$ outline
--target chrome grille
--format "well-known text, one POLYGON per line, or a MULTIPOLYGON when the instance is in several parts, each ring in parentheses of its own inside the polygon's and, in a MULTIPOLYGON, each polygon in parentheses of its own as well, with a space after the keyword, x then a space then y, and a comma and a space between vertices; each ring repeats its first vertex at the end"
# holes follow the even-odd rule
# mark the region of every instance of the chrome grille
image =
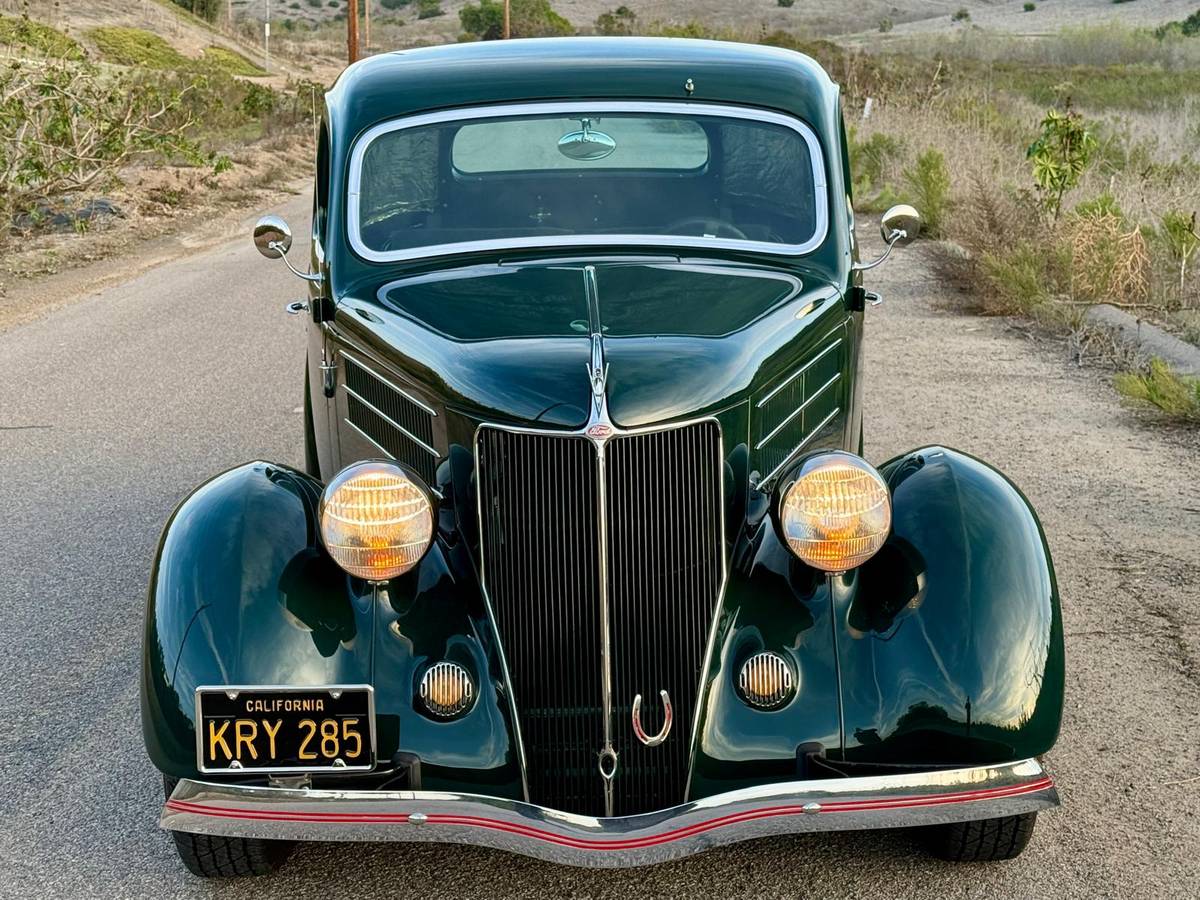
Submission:
POLYGON ((629 436, 611 441, 607 448, 607 465, 611 619, 613 651, 614 742, 619 758, 618 776, 614 783, 617 816, 664 808, 683 802, 690 756, 690 738, 707 641, 722 579, 721 478, 720 437, 716 423, 706 422, 689 427, 629 436), (643 697, 640 719, 647 734, 656 734, 664 721, 659 690, 668 690, 676 720, 666 742, 649 748, 633 737, 630 709, 636 693, 643 697))
POLYGON ((601 745, 603 728, 598 633, 600 609, 595 499, 598 473, 592 444, 584 438, 521 434, 486 428, 479 431, 478 478, 486 588, 503 642, 519 715, 531 798, 539 803, 591 815, 604 815, 603 787, 598 775, 596 754, 601 745))
MULTIPOLYGON (((478 481, 485 582, 507 657, 526 754, 531 801, 572 812, 604 816, 604 791, 597 765, 604 729, 601 665, 599 524, 601 520, 597 449, 591 441, 574 435, 531 434, 484 427, 478 438, 478 481)), ((612 734, 619 755, 613 815, 626 815, 671 806, 684 801, 692 726, 709 632, 723 577, 721 440, 717 423, 708 421, 679 428, 618 436, 605 444, 605 483, 613 695, 612 734), (631 710, 634 694, 643 694, 642 723, 648 732, 656 733, 663 722, 659 690, 670 692, 676 722, 665 744, 646 748, 632 735, 631 710)))

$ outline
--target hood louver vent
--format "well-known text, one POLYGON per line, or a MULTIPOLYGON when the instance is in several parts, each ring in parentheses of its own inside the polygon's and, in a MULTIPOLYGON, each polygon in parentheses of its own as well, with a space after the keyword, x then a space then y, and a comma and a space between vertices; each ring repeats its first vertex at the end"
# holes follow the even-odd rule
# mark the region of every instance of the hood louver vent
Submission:
POLYGON ((353 359, 344 356, 347 422, 398 461, 411 467, 429 486, 436 486, 436 469, 438 454, 433 445, 433 412, 353 359))

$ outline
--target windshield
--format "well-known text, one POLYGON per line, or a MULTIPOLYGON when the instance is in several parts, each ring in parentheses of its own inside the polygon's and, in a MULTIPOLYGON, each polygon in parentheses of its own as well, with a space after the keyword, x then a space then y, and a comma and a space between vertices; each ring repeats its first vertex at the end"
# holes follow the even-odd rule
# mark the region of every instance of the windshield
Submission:
POLYGON ((368 259, 391 260, 478 249, 582 244, 737 245, 784 253, 806 253, 823 238, 826 221, 823 170, 815 137, 805 125, 781 114, 710 107, 701 115, 695 106, 667 104, 614 107, 609 104, 543 106, 523 106, 517 115, 499 108, 415 117, 376 127, 360 141, 353 156, 349 213, 352 245, 368 259))

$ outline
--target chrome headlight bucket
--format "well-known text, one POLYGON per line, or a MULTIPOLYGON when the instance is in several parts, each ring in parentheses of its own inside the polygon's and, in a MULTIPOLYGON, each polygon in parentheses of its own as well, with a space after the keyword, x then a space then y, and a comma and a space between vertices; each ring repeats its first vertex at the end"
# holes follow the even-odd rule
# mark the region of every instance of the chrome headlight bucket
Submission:
POLYGON ((803 461, 782 486, 780 493, 779 520, 782 535, 792 552, 808 565, 825 572, 839 573, 862 565, 880 549, 889 535, 891 526, 891 497, 887 486, 877 471, 859 456, 842 451, 816 453, 803 461))
POLYGON ((351 464, 331 479, 323 492, 319 509, 320 532, 326 549, 335 562, 349 574, 374 582, 386 581, 410 571, 426 553, 433 539, 434 519, 430 492, 418 476, 391 461, 367 461, 351 464))

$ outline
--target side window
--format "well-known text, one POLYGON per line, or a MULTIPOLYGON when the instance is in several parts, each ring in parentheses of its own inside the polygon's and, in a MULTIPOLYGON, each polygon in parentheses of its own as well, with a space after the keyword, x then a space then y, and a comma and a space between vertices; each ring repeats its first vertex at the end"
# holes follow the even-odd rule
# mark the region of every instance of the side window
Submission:
POLYGON ((322 122, 319 135, 316 162, 316 177, 314 195, 313 226, 313 238, 324 247, 326 243, 326 230, 329 202, 330 172, 330 144, 327 123, 322 122))

